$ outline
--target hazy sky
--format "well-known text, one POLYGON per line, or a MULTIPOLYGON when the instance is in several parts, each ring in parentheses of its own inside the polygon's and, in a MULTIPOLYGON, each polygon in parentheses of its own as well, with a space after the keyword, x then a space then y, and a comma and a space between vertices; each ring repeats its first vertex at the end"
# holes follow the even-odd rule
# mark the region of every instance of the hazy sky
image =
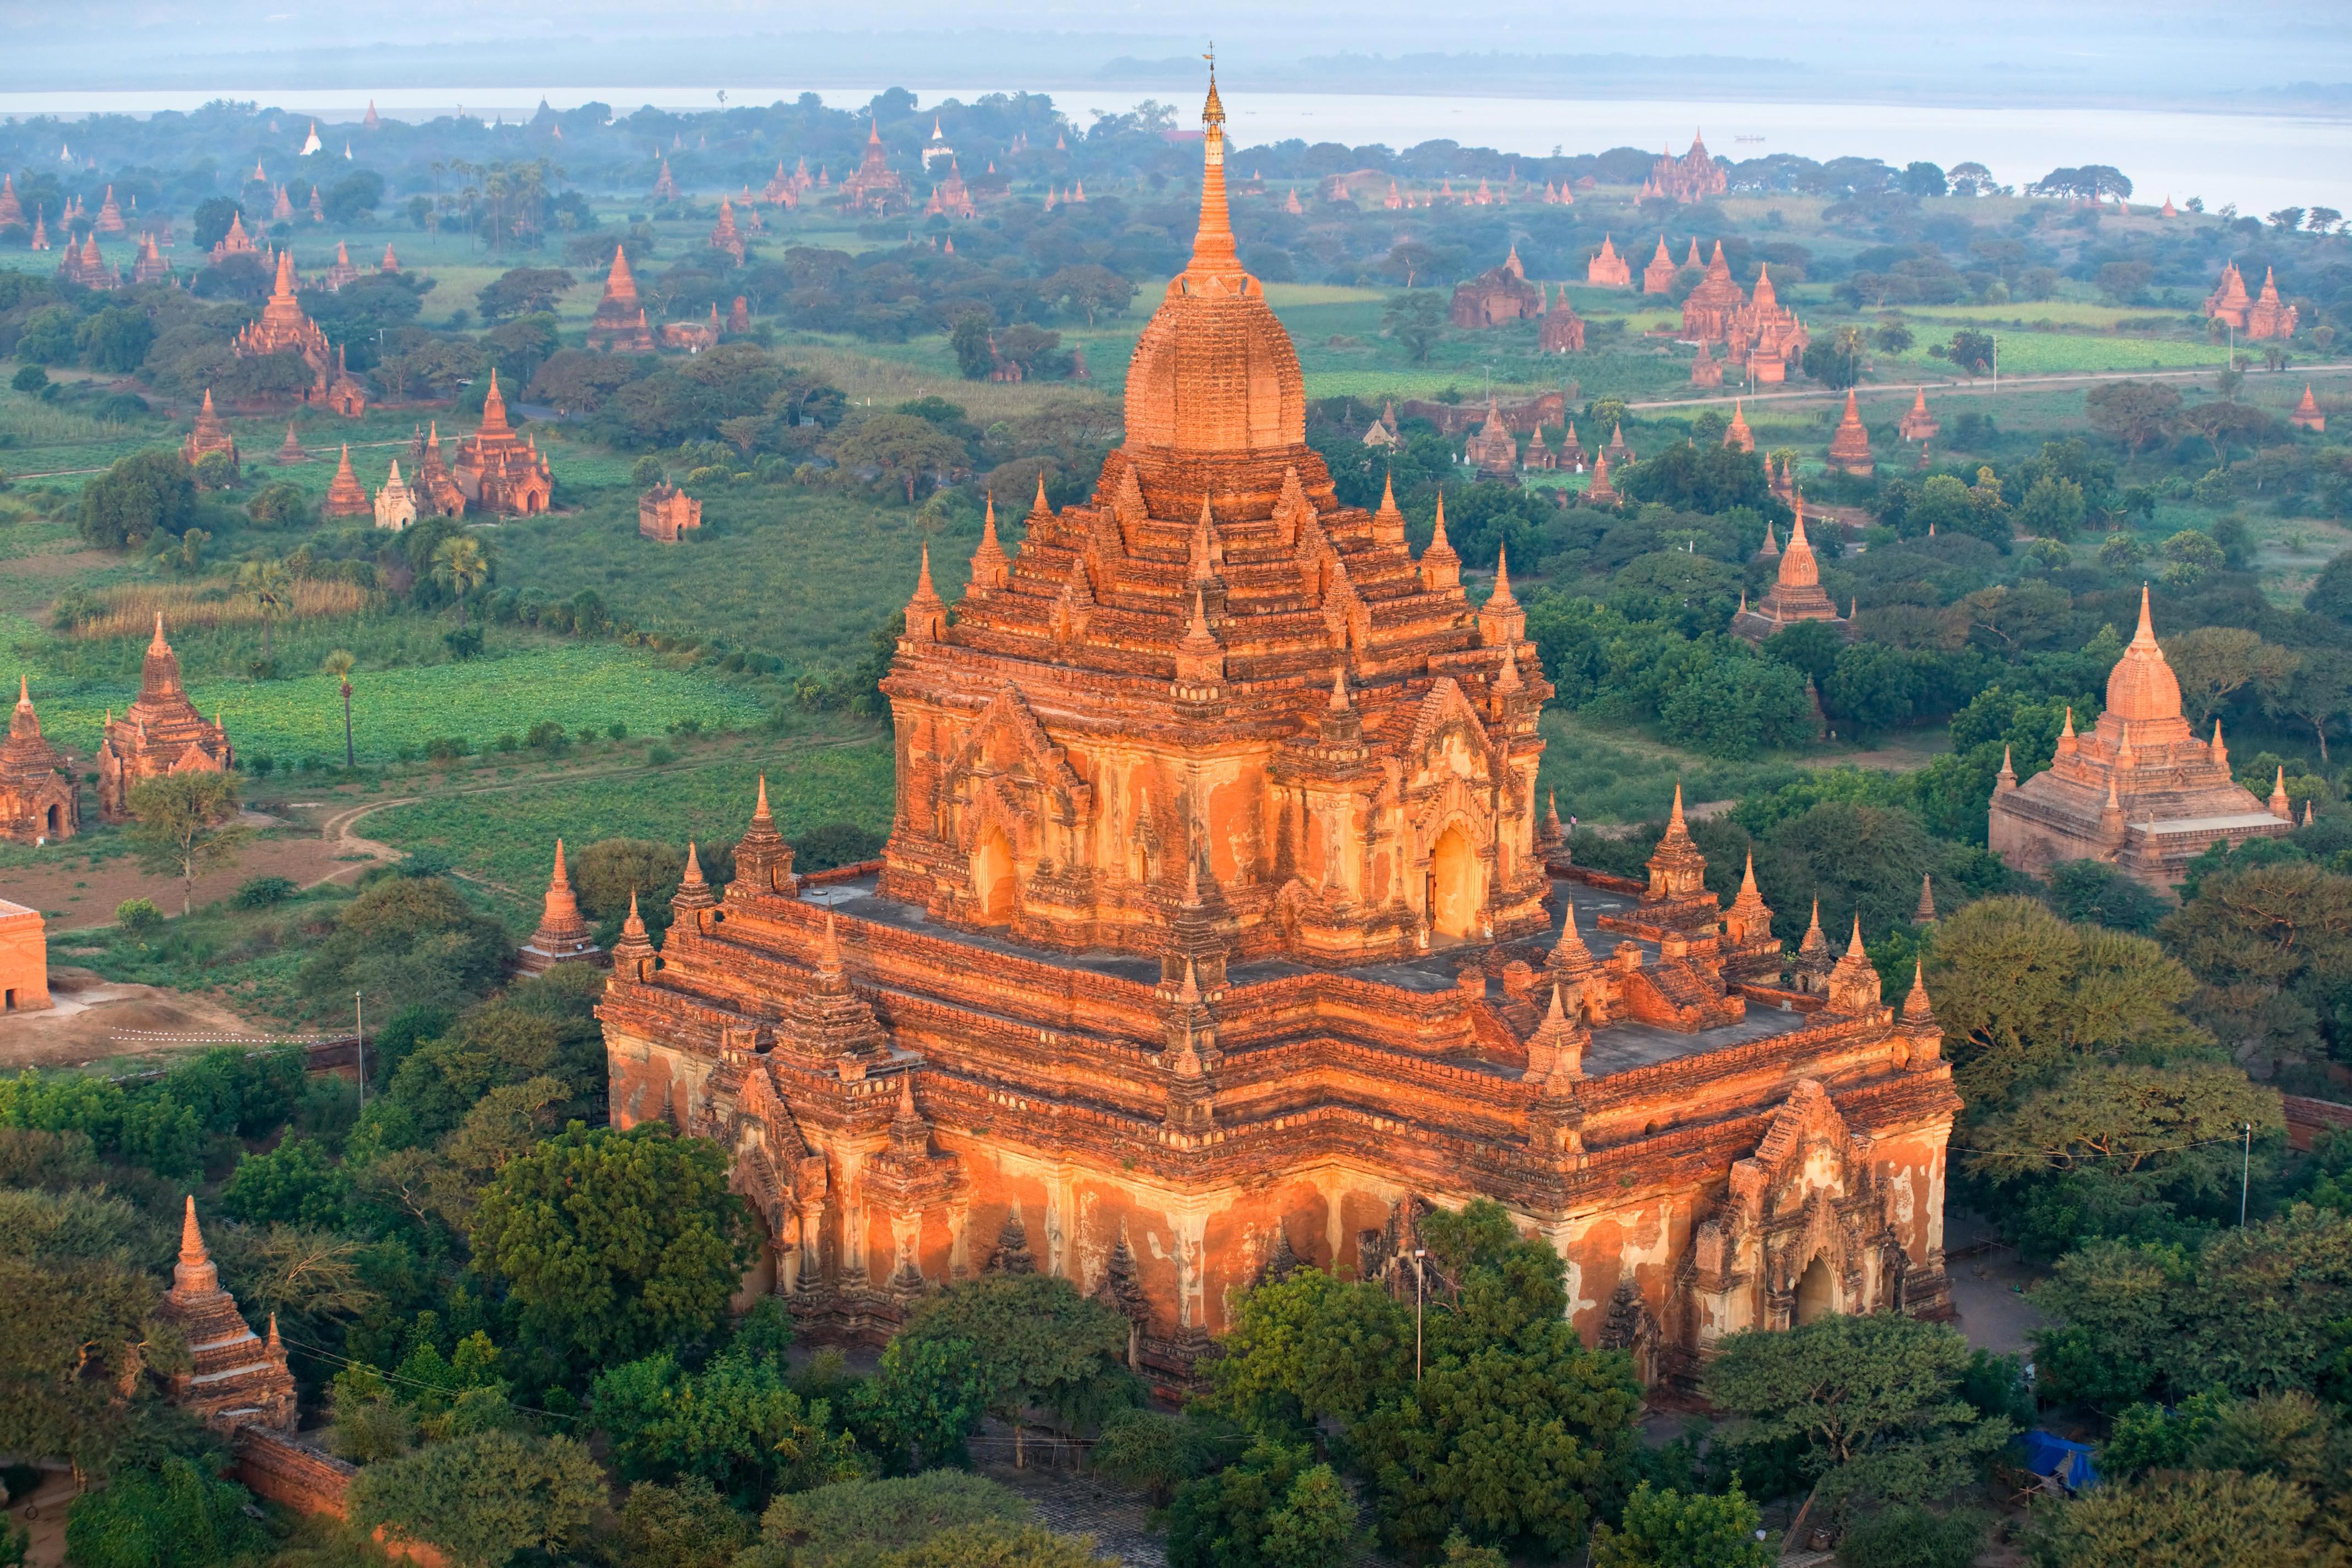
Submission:
MULTIPOLYGON (((1317 56, 1499 53, 1506 68, 1541 55, 1551 91, 1569 98, 1657 68, 1608 58, 1719 56, 1688 73, 1696 95, 1905 100, 1922 94, 1972 102, 2137 98, 2154 102, 2304 83, 2352 84, 2352 3, 2320 0, 1975 0, 1937 7, 1891 7, 1880 0, 1717 0, 1663 6, 1479 6, 1475 38, 1452 25, 1465 14, 1416 0, 1195 1, 1174 29, 1171 6, 1135 0, 899 0, 889 7, 790 7, 722 0, 89 0, 68 5, 0 2, 0 53, 11 57, 8 86, 25 89, 303 86, 326 77, 415 84, 496 80, 513 85, 649 80, 814 80, 1007 78, 1006 84, 1052 88, 1097 80, 1114 58, 1181 61, 1213 39, 1236 77, 1346 90, 1344 75, 1317 56)), ((1477 61, 1449 67, 1447 90, 1477 90, 1477 61)))

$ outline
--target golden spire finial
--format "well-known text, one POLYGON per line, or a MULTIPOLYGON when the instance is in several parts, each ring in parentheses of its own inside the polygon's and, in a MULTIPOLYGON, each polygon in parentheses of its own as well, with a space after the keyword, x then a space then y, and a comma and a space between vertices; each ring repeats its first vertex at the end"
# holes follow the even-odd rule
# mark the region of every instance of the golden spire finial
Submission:
POLYGON ((1202 58, 1210 59, 1211 79, 1202 115, 1203 129, 1203 177, 1199 226, 1187 274, 1195 278, 1242 273, 1230 218, 1225 179, 1225 151, 1223 126, 1226 117, 1213 78, 1213 48, 1202 58))

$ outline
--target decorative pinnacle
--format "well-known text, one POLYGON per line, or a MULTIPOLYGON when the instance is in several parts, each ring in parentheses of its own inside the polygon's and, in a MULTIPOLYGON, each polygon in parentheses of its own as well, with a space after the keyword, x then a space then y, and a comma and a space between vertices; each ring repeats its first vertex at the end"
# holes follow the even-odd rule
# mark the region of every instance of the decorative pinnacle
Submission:
POLYGON ((180 1260, 188 1263, 203 1263, 208 1259, 208 1253, 199 1226, 193 1194, 186 1195, 180 1250, 180 1260))
POLYGON ((563 842, 560 837, 556 839, 551 880, 551 886, 560 889, 568 887, 568 879, 563 842))
POLYGON ((1334 665, 1333 682, 1328 706, 1331 711, 1339 712, 1348 710, 1350 706, 1349 696, 1345 663, 1341 662, 1334 665))
POLYGON ((1846 956, 1867 958, 1859 924, 1858 910, 1854 913, 1852 934, 1846 956))

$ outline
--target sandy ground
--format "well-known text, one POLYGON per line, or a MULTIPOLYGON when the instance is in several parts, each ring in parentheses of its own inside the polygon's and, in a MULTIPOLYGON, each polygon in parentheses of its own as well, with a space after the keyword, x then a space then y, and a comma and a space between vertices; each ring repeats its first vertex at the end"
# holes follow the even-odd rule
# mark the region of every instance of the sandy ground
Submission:
POLYGON ((47 1010, 0 1015, 0 1073, 25 1068, 79 1068, 100 1061, 120 1071, 137 1071, 150 1060, 175 1054, 174 1048, 115 1037, 129 1030, 208 1036, 247 1036, 268 1031, 206 996, 143 985, 107 982, 89 970, 52 964, 50 981, 54 1006, 47 1010))
MULTIPOLYGON (((144 873, 130 857, 111 858, 92 868, 80 859, 69 840, 58 847, 59 863, 53 868, 15 869, 0 875, 0 897, 44 911, 52 932, 111 923, 118 903, 135 897, 147 897, 168 916, 177 916, 183 902, 178 879, 144 873)), ((222 899, 250 879, 283 876, 304 889, 329 881, 350 882, 373 860, 398 858, 396 851, 351 832, 352 822, 362 813, 398 803, 385 798, 340 810, 325 819, 320 837, 298 836, 257 838, 247 845, 234 865, 197 878, 193 900, 197 907, 222 899)), ((258 829, 286 829, 289 825, 281 818, 248 812, 244 820, 258 829)))
POLYGON ((2001 1353, 2030 1352, 2026 1334, 2044 1322, 2043 1315, 2020 1292, 2048 1277, 2048 1270, 2021 1263, 2013 1248, 1996 1242, 1986 1251, 1975 1252, 1976 1246, 1993 1240, 1993 1229, 1976 1215, 1957 1211, 1950 1214, 1947 1254, 1967 1251, 1972 1254, 1948 1261, 1948 1276, 1957 1316, 1955 1322, 1972 1346, 2001 1353))

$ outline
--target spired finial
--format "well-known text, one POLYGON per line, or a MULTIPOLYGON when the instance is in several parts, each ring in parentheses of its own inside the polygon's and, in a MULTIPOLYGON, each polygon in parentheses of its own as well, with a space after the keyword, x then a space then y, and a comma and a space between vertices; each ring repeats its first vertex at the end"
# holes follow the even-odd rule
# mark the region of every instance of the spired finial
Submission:
POLYGON ((208 1256, 198 1223, 194 1196, 192 1193, 185 1197, 183 1230, 180 1249, 180 1258, 183 1262, 198 1263, 205 1261, 208 1256))
POLYGON ((1335 663, 1332 688, 1328 707, 1334 712, 1347 711, 1350 705, 1349 697, 1345 662, 1335 663))
POLYGON ((1860 928, 1858 909, 1853 917, 1853 929, 1847 956, 1867 958, 1860 928))
POLYGON ((1673 804, 1670 817, 1670 827, 1682 827, 1685 824, 1682 784, 1678 778, 1675 785, 1673 804))
POLYGON ((2133 640, 2135 646, 2143 644, 2155 645, 2156 639, 2152 626, 2149 588, 2144 582, 2137 627, 2133 640))

